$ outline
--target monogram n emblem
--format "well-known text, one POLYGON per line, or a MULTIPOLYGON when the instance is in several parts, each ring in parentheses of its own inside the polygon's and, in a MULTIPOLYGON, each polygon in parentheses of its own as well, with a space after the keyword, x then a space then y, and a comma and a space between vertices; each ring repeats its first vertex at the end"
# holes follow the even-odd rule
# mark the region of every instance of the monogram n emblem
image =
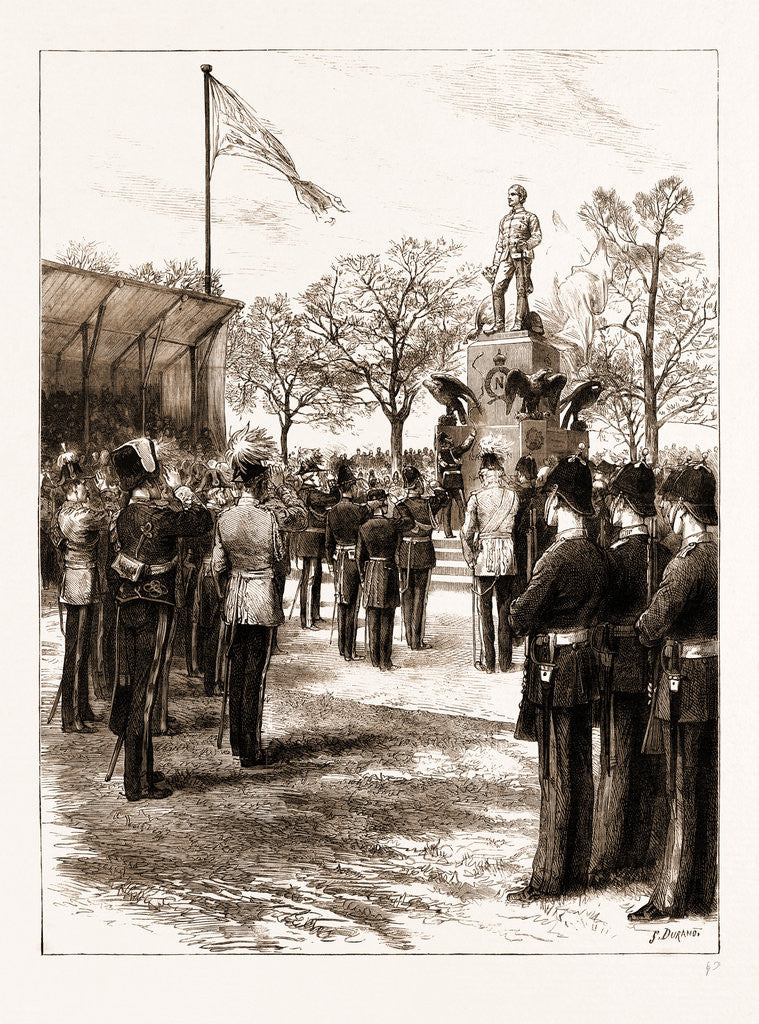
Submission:
POLYGON ((488 404, 493 404, 499 399, 507 401, 506 393, 506 377, 509 369, 505 366, 506 360, 499 349, 493 360, 494 364, 485 377, 483 384, 484 390, 490 397, 488 404))

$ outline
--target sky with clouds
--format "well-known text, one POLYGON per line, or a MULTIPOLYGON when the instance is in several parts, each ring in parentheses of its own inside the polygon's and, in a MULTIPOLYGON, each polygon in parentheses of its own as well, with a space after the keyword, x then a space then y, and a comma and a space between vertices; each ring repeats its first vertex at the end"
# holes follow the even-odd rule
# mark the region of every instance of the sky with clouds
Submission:
MULTIPOLYGON (((555 273, 562 278, 590 242, 575 214, 597 185, 616 188, 626 198, 675 172, 693 188, 696 208, 684 219, 683 243, 702 252, 713 275, 717 265, 716 55, 712 52, 366 51, 247 52, 43 53, 41 86, 42 256, 54 259, 70 239, 91 239, 116 251, 122 268, 170 257, 204 259, 204 140, 202 63, 212 63, 215 77, 239 93, 287 147, 301 175, 341 198, 348 210, 330 226, 319 222, 297 202, 289 182, 259 164, 228 155, 217 158, 212 181, 213 265, 221 271, 225 294, 246 301, 281 290, 295 296, 344 253, 378 251, 402 235, 455 238, 463 245, 462 259, 489 265, 509 183, 520 180, 528 190, 527 208, 538 213, 545 234, 532 273, 537 294, 549 292, 555 273), (569 228, 568 236, 552 229, 554 210, 569 228)), ((407 427, 408 443, 427 443, 435 410, 425 404, 407 427)), ((372 430, 388 433, 381 416, 362 428, 362 440, 372 430)), ((714 444, 717 436, 710 431, 700 443, 714 444)), ((676 430, 663 443, 681 438, 676 430)))

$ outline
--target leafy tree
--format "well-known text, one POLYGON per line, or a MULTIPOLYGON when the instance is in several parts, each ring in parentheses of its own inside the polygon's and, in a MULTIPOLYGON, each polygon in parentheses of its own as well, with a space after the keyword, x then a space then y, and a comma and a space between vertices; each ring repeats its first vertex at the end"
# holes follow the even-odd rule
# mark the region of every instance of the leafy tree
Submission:
POLYGON ((78 241, 69 240, 65 249, 57 254, 58 261, 64 264, 99 273, 111 274, 116 272, 118 264, 118 256, 111 248, 98 248, 99 243, 84 240, 78 241))
MULTIPOLYGON (((660 180, 650 191, 637 193, 631 206, 613 190, 595 189, 592 202, 583 204, 578 214, 598 237, 605 237, 612 268, 611 290, 620 298, 621 315, 618 322, 605 325, 604 330, 619 332, 632 342, 632 347, 625 345, 625 356, 614 346, 612 354, 612 380, 619 371, 620 381, 628 381, 633 370, 641 372, 644 440, 655 463, 658 451, 658 431, 662 423, 688 414, 701 415, 711 405, 704 391, 711 380, 708 369, 700 368, 700 346, 712 332, 705 332, 706 323, 713 321, 713 304, 708 315, 697 311, 713 300, 707 285, 687 280, 688 271, 702 272, 703 258, 674 241, 683 231, 678 219, 693 208, 693 193, 677 175, 660 180), (695 405, 683 401, 691 384, 701 391, 695 405)), ((636 434, 637 428, 627 422, 625 429, 636 434)))
POLYGON ((464 343, 466 327, 472 316, 473 301, 465 291, 477 275, 470 267, 450 271, 450 264, 460 253, 460 246, 440 239, 434 242, 406 237, 391 244, 385 255, 356 255, 343 257, 334 264, 331 273, 313 285, 303 295, 304 323, 311 337, 325 341, 329 352, 371 407, 379 407, 390 423, 390 446, 393 472, 401 468, 403 449, 403 430, 425 376, 432 370, 445 368, 464 343))
POLYGON ((294 423, 325 425, 334 431, 345 428, 359 409, 354 382, 334 360, 324 338, 309 334, 304 330, 301 317, 294 312, 286 295, 278 294, 272 298, 257 298, 245 315, 230 319, 227 356, 227 397, 236 412, 252 410, 258 402, 279 420, 281 453, 284 463, 288 458, 288 434, 294 423))
MULTIPOLYGON (((674 422, 716 426, 716 288, 707 278, 671 279, 660 295, 657 307, 654 377, 654 391, 656 399, 656 433, 667 423, 674 422)), ((642 353, 642 336, 634 314, 629 319, 625 315, 621 323, 598 323, 589 361, 579 371, 580 379, 595 377, 603 383, 606 390, 599 403, 590 411, 601 430, 602 436, 609 433, 626 444, 631 459, 636 459, 646 432, 646 400, 642 353)))
MULTIPOLYGON (((205 292, 205 283, 204 270, 200 268, 195 257, 184 260, 165 260, 163 268, 155 267, 152 262, 147 262, 130 269, 129 276, 144 281, 165 286, 201 292, 205 292)), ((220 297, 223 293, 220 271, 212 269, 211 280, 211 294, 220 297)))

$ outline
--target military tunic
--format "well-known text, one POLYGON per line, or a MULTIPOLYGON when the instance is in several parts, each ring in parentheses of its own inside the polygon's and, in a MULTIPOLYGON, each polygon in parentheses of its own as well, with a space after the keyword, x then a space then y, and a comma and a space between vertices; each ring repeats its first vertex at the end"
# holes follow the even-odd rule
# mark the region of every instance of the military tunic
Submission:
POLYGON ((482 641, 485 669, 491 673, 495 668, 495 634, 492 603, 495 593, 498 619, 498 660, 501 671, 507 671, 512 664, 512 639, 508 616, 510 602, 514 594, 517 569, 514 547, 514 526, 519 503, 517 494, 502 483, 478 490, 470 497, 461 534, 461 541, 465 560, 472 569, 482 635, 482 641))
POLYGON ((412 649, 421 649, 423 645, 424 615, 431 573, 436 563, 435 551, 432 538, 436 514, 446 505, 447 497, 444 491, 438 490, 429 498, 412 492, 396 504, 395 517, 405 516, 412 525, 402 536, 398 558, 400 571, 401 605, 407 645, 412 649))
POLYGON ((100 596, 97 550, 100 533, 107 521, 106 510, 94 508, 89 502, 67 501, 62 506, 53 524, 52 535, 53 543, 63 552, 63 570, 59 594, 60 604, 66 607, 65 648, 61 692, 61 709, 62 727, 64 731, 81 730, 83 724, 94 720, 89 698, 89 664, 92 627, 100 596))
POLYGON ((321 620, 321 599, 322 563, 325 547, 326 513, 339 499, 339 491, 335 486, 326 492, 310 484, 306 484, 298 492, 298 497, 306 509, 308 518, 306 528, 294 538, 293 553, 302 558, 302 565, 300 589, 300 612, 301 626, 305 628, 314 624, 321 620))
POLYGON ((137 800, 150 795, 154 787, 151 719, 165 662, 174 611, 179 538, 201 536, 212 528, 211 514, 195 499, 190 503, 134 497, 110 524, 112 558, 109 573, 109 584, 117 605, 121 638, 117 637, 120 661, 126 670, 126 681, 117 678, 109 724, 112 732, 124 736, 124 787, 128 800, 137 800))
POLYGON ((222 604, 222 617, 226 627, 226 657, 228 661, 229 689, 230 740, 233 754, 240 757, 242 766, 253 766, 262 760, 261 728, 266 676, 272 651, 274 629, 284 621, 281 595, 275 583, 275 570, 283 555, 280 532, 276 513, 249 494, 244 494, 236 505, 220 513, 216 525, 212 563, 213 572, 224 579, 224 600, 222 604))
POLYGON ((356 558, 363 581, 363 598, 366 611, 369 655, 372 665, 385 670, 392 667, 392 640, 395 609, 399 601, 399 581, 397 559, 399 543, 404 531, 411 527, 411 521, 405 514, 393 519, 383 516, 375 516, 363 524, 359 529, 356 558))
POLYGON ((348 660, 356 658, 356 637, 358 618, 358 603, 360 579, 356 558, 356 550, 359 528, 366 518, 367 508, 344 496, 327 514, 325 541, 327 556, 332 567, 335 584, 335 595, 339 654, 348 660))
MULTIPOLYGON (((606 874, 621 867, 637 867, 648 861, 656 852, 654 848, 660 832, 658 821, 663 810, 663 780, 659 760, 641 754, 648 715, 647 693, 651 672, 651 658, 637 637, 634 625, 647 603, 649 536, 646 526, 623 528, 619 540, 608 550, 609 582, 606 612, 607 626, 602 642, 612 660, 607 672, 599 672, 598 706, 602 733, 602 750, 609 749, 610 761, 607 772, 604 758, 596 792, 591 873, 595 875, 606 874)), ((671 556, 667 548, 656 542, 656 587, 671 556)))
POLYGON ((596 664, 591 650, 589 633, 601 614, 608 579, 605 558, 599 548, 588 539, 582 529, 564 531, 538 561, 526 591, 511 604, 511 625, 517 635, 529 634, 531 652, 525 663, 525 684, 516 737, 537 739, 541 793, 540 830, 530 886, 537 893, 556 894, 573 885, 586 885, 591 847, 593 798, 591 701, 595 687, 596 664))
POLYGON ((463 455, 469 451, 474 443, 475 434, 471 433, 461 444, 451 447, 439 447, 437 455, 439 481, 448 499, 442 510, 442 523, 445 536, 449 538, 453 536, 451 517, 454 502, 458 508, 462 522, 465 514, 464 495, 464 483, 461 468, 463 455))
POLYGON ((652 647, 664 642, 663 666, 679 677, 679 688, 673 693, 665 670, 660 676, 655 697, 655 714, 664 735, 669 820, 665 847, 657 868, 651 903, 662 913, 683 914, 694 909, 709 911, 713 907, 717 875, 718 845, 718 665, 717 642, 718 620, 718 548, 712 536, 707 531, 687 539, 679 553, 668 563, 661 585, 637 623, 641 643, 652 647))

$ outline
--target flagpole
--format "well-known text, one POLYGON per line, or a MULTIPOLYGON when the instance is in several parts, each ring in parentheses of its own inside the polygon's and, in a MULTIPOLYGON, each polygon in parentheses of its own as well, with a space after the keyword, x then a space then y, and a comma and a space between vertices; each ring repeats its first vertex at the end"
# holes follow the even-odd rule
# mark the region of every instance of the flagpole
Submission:
POLYGON ((205 263, 204 282, 206 294, 211 294, 211 147, 210 112, 210 74, 213 66, 205 64, 200 67, 204 75, 205 140, 205 263))

